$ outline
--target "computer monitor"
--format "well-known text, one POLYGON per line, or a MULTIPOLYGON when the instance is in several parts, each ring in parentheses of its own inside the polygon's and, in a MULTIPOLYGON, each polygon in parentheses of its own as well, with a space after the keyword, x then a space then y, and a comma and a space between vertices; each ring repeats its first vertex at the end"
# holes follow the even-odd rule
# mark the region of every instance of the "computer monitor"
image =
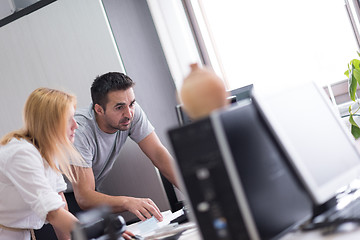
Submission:
POLYGON ((298 86, 275 93, 267 93, 258 89, 253 92, 253 100, 258 107, 288 156, 290 163, 308 191, 316 205, 321 205, 334 198, 341 188, 346 186, 359 176, 360 170, 360 157, 359 152, 356 147, 354 139, 336 111, 334 107, 326 96, 323 89, 313 82, 309 82, 298 86))
MULTIPOLYGON (((175 211, 183 207, 183 202, 184 198, 181 193, 175 190, 173 185, 160 173, 163 184, 166 193, 169 201, 170 206, 172 211, 175 211)), ((251 99, 251 93, 253 88, 252 84, 245 86, 228 91, 229 95, 228 99, 231 104, 235 104, 236 102, 241 101, 245 99, 251 99)), ((184 110, 182 104, 175 105, 176 114, 178 121, 179 126, 183 126, 191 123, 192 120, 187 114, 184 110)))
MULTIPOLYGON (((178 210, 184 207, 183 198, 184 198, 180 192, 176 190, 172 184, 161 174, 160 174, 162 181, 171 209, 173 212, 178 210)), ((252 86, 254 85, 249 85, 244 87, 242 87, 231 91, 230 90, 228 99, 231 104, 237 103, 236 102, 246 98, 250 98, 251 94, 252 86)), ((183 109, 182 104, 178 104, 175 108, 179 126, 190 124, 192 120, 186 113, 183 109)))
MULTIPOLYGON (((245 99, 251 99, 251 95, 253 87, 253 85, 251 84, 245 86, 228 91, 229 95, 228 99, 231 104, 233 104, 239 101, 241 101, 245 99)), ((183 108, 182 104, 178 104, 175 108, 178 121, 179 125, 182 126, 191 123, 192 121, 191 119, 183 109, 183 108)))
POLYGON ((174 152, 182 184, 183 185, 193 213, 198 224, 204 239, 276 239, 311 217, 312 213, 312 202, 306 191, 292 172, 287 163, 285 154, 260 114, 256 106, 248 99, 231 106, 227 108, 215 111, 207 118, 202 119, 181 127, 169 130, 169 135, 174 152))

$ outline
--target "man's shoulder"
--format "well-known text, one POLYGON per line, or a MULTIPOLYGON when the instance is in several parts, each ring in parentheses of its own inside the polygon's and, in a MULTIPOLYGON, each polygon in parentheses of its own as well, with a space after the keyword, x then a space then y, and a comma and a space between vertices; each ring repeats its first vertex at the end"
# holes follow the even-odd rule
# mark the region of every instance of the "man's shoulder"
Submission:
POLYGON ((76 110, 74 117, 76 121, 79 125, 90 125, 95 122, 95 117, 93 111, 91 107, 87 107, 89 108, 80 108, 76 110))
POLYGON ((74 117, 78 125, 78 129, 76 131, 87 135, 91 134, 92 135, 95 130, 96 127, 95 118, 91 108, 81 108, 76 110, 75 115, 74 117))
POLYGON ((135 122, 140 121, 149 121, 147 117, 147 115, 140 105, 136 101, 135 105, 135 109, 134 120, 135 122))
POLYGON ((92 119, 94 118, 94 115, 92 111, 93 111, 91 107, 90 105, 90 107, 80 108, 76 109, 75 114, 75 120, 92 119))

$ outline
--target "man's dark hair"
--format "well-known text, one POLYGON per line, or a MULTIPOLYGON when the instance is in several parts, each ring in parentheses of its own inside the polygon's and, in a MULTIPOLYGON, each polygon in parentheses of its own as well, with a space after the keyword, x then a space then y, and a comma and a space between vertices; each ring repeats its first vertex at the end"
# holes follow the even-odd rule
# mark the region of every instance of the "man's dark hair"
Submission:
POLYGON ((99 76, 98 75, 92 84, 91 89, 91 96, 93 104, 93 109, 96 103, 97 104, 99 105, 105 110, 108 99, 108 93, 112 91, 121 90, 126 90, 134 86, 134 84, 135 84, 131 78, 124 74, 119 72, 110 72, 99 76))

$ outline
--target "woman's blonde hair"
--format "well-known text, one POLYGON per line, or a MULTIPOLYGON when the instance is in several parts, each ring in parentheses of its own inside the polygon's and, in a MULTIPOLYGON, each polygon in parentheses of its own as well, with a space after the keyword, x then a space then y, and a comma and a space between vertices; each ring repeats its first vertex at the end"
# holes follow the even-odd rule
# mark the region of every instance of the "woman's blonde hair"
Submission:
POLYGON ((81 156, 68 138, 67 134, 68 114, 70 107, 76 107, 76 97, 72 95, 59 90, 44 88, 38 88, 32 92, 26 101, 23 114, 24 126, 20 129, 9 133, 2 138, 0 142, 1 145, 5 145, 13 138, 20 139, 24 139, 32 143, 39 151, 42 157, 44 158, 51 168, 65 175, 71 182, 76 182, 75 177, 71 170, 70 161, 74 163, 82 162, 81 156), (56 160, 58 164, 57 167, 56 160))

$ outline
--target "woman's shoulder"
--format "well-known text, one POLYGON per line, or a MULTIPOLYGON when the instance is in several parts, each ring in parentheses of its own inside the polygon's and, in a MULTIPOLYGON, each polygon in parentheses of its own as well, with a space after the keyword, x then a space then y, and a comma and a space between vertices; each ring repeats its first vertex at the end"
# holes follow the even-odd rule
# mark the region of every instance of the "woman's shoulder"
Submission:
POLYGON ((31 143, 24 139, 21 139, 13 138, 6 144, 2 146, 1 145, 1 150, 6 151, 10 151, 14 153, 23 152, 38 152, 38 151, 35 146, 31 143))
POLYGON ((0 149, 0 168, 5 168, 9 167, 9 163, 12 166, 18 164, 22 164, 26 162, 32 162, 32 163, 37 165, 41 163, 42 165, 42 159, 40 153, 36 148, 36 147, 29 142, 24 139, 17 139, 15 138, 10 140, 11 141, 6 144, 1 146, 0 149), (38 161, 23 161, 28 159, 30 158, 33 159, 38 159, 38 161))
POLYGON ((28 147, 32 148, 30 147, 34 147, 33 144, 26 140, 22 138, 18 139, 17 138, 13 138, 9 141, 8 145, 9 143, 12 146, 20 146, 28 148, 28 147))

